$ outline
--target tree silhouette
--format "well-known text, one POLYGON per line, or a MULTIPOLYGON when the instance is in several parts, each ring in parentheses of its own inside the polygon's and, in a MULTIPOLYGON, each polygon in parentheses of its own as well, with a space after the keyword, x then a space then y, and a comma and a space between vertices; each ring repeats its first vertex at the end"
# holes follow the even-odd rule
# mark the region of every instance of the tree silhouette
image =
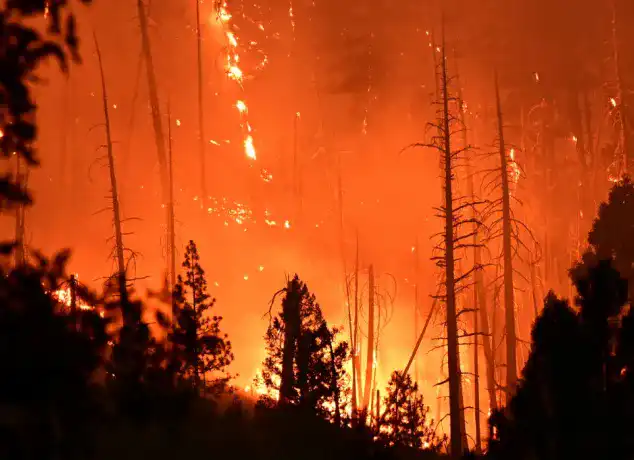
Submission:
POLYGON ((344 367, 349 357, 348 344, 344 341, 337 343, 336 337, 340 331, 336 328, 329 328, 314 295, 310 293, 307 287, 296 274, 278 294, 283 293, 282 311, 273 317, 265 335, 267 355, 263 363, 262 379, 270 394, 279 393, 278 403, 282 406, 294 406, 327 419, 332 419, 339 425, 347 388, 347 374, 344 367))
POLYGON ((625 279, 629 280, 630 290, 630 297, 633 291, 634 282, 634 185, 629 176, 625 176, 622 180, 616 183, 610 191, 607 202, 603 202, 599 208, 598 215, 594 222, 588 237, 588 241, 599 259, 613 259, 613 265, 625 279))
POLYGON ((524 369, 517 393, 505 409, 491 417, 495 435, 489 450, 495 458, 620 458, 626 436, 620 436, 617 422, 625 412, 622 408, 627 401, 620 382, 621 368, 616 354, 617 320, 622 313, 626 298, 626 282, 612 266, 610 260, 600 260, 594 253, 586 253, 581 262, 571 270, 571 277, 578 291, 575 301, 579 311, 572 310, 567 301, 557 299, 552 292, 547 297, 544 309, 533 327, 531 353, 524 369))
MULTIPOLYGON (((37 135, 35 117, 37 106, 32 97, 29 82, 37 81, 36 71, 40 63, 50 57, 56 58, 64 72, 67 68, 67 57, 68 53, 75 61, 79 61, 78 44, 75 19, 72 13, 65 13, 69 1, 65 0, 48 1, 42 0, 7 0, 0 12, 0 98, 0 155, 8 159, 15 153, 30 166, 38 165, 34 145, 37 135), (36 30, 19 23, 25 17, 40 17, 46 16, 48 24, 46 38, 36 30), (61 37, 63 44, 58 43, 61 37)), ((23 184, 9 173, 1 173, 0 178, 0 210, 11 206, 28 204, 32 201, 23 184)), ((92 0, 80 0, 85 4, 89 4, 92 0)))
POLYGON ((69 252, 60 253, 50 261, 39 255, 37 265, 23 265, 10 272, 0 272, 0 363, 2 376, 0 385, 0 458, 38 459, 61 458, 86 458, 88 423, 95 411, 96 403, 95 378, 103 363, 104 352, 108 339, 106 328, 107 322, 94 309, 68 309, 54 294, 67 278, 64 273, 69 252))
POLYGON ((174 290, 174 302, 177 312, 171 337, 177 363, 177 372, 181 379, 188 381, 198 392, 211 390, 216 393, 224 388, 229 378, 225 373, 225 369, 234 359, 230 342, 227 335, 222 333, 220 327, 222 316, 208 315, 215 304, 215 299, 211 298, 207 291, 207 284, 204 271, 200 264, 200 259, 195 242, 189 241, 182 266, 185 271, 185 280, 180 274, 174 290))
POLYGON ((419 393, 418 384, 414 382, 408 373, 403 379, 398 371, 394 371, 388 383, 387 393, 383 403, 387 409, 382 418, 379 429, 379 438, 388 446, 400 445, 420 449, 438 450, 443 440, 438 438, 432 428, 433 421, 428 419, 429 407, 424 404, 423 395, 419 393))

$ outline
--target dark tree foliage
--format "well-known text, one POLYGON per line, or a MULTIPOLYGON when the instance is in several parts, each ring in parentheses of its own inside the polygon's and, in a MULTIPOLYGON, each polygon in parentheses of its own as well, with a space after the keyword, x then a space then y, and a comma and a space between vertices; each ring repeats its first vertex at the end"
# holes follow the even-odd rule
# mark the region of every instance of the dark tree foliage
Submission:
POLYGON ((620 272, 621 276, 629 280, 631 295, 634 280, 634 185, 629 176, 625 176, 621 181, 614 185, 609 194, 608 200, 600 205, 597 218, 594 222, 588 237, 589 242, 599 259, 613 259, 615 268, 620 272))
POLYGON ((324 318, 314 295, 310 293, 307 286, 295 275, 279 293, 285 293, 282 303, 282 311, 273 317, 265 335, 267 356, 263 363, 262 380, 270 392, 279 392, 279 402, 281 406, 288 405, 295 406, 308 412, 312 412, 323 418, 340 423, 345 401, 348 393, 347 386, 348 377, 344 367, 349 357, 348 343, 342 341, 337 344, 337 336, 340 331, 336 327, 330 328, 324 318))
POLYGON ((443 440, 437 437, 433 428, 433 420, 428 420, 429 407, 424 404, 423 396, 419 391, 418 384, 414 382, 408 373, 403 379, 398 371, 394 371, 391 376, 383 403, 385 411, 380 424, 379 437, 386 445, 391 447, 399 445, 419 449, 440 450, 443 440))
POLYGON ((211 391, 216 394, 225 388, 229 378, 225 369, 234 359, 231 343, 227 335, 222 333, 220 327, 222 316, 210 315, 216 301, 208 294, 205 273, 200 264, 200 259, 195 242, 189 241, 182 266, 185 272, 185 279, 180 274, 173 293, 177 314, 170 337, 173 347, 176 371, 181 380, 188 382, 199 392, 211 391))
POLYGON ((0 403, 0 458, 40 459, 59 458, 86 458, 86 421, 92 417, 96 404, 95 380, 97 372, 103 365, 103 354, 108 341, 105 320, 94 310, 70 309, 58 301, 54 293, 66 279, 64 269, 69 253, 63 251, 51 261, 39 256, 38 265, 24 265, 9 272, 0 273, 0 403))
MULTIPOLYGON (((38 164, 34 145, 37 135, 35 122, 36 104, 32 97, 29 84, 37 80, 36 71, 39 63, 50 57, 56 58, 64 72, 67 67, 67 55, 70 54, 74 60, 79 61, 78 44, 74 15, 66 12, 68 0, 7 0, 0 14, 0 84, 0 154, 7 159, 16 154, 32 167, 38 164), (45 15, 48 27, 45 36, 33 28, 25 26, 20 22, 26 17, 40 17, 45 15)), ((16 178, 5 172, 0 177, 0 210, 14 205, 30 203, 30 196, 16 178)), ((92 0, 80 0, 85 4, 89 4, 92 0)))
POLYGON ((544 309, 533 327, 531 353, 523 371, 523 375, 516 395, 503 411, 493 415, 491 421, 495 434, 490 444, 490 455, 495 458, 540 459, 573 458, 631 458, 634 452, 629 433, 634 426, 630 415, 632 395, 622 377, 627 370, 624 364, 632 359, 627 345, 631 339, 626 320, 619 331, 619 318, 625 311, 627 283, 612 266, 610 260, 600 260, 594 253, 587 253, 570 274, 578 293, 575 302, 578 308, 574 309, 551 293, 547 297, 544 309))

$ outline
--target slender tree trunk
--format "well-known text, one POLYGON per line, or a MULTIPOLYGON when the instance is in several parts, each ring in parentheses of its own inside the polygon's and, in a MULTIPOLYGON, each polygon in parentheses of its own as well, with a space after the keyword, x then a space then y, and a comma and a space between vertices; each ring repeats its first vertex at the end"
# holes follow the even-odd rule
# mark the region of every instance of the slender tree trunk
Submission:
MULTIPOLYGON (((417 239, 414 247, 415 265, 415 270, 414 301, 414 316, 413 320, 414 328, 414 343, 415 345, 418 338, 419 332, 419 283, 420 279, 419 266, 419 256, 418 239, 417 239)), ((415 355, 414 362, 414 382, 417 383, 419 382, 419 373, 418 360, 415 355)))
MULTIPOLYGON (((171 111, 168 105, 168 155, 169 177, 169 193, 168 210, 169 214, 168 227, 168 249, 170 268, 170 291, 173 292, 176 282, 176 269, 175 236, 175 216, 174 201, 173 160, 172 140, 171 125, 171 111)), ((177 316, 177 304, 173 295, 171 299, 172 313, 172 321, 175 325, 175 319, 177 316)))
POLYGON ((372 264, 369 268, 368 317, 368 327, 367 350, 366 356, 365 383, 363 401, 363 410, 367 412, 369 408, 370 399, 372 388, 372 377, 374 358, 374 343, 375 339, 374 334, 374 323, 375 291, 374 269, 372 264))
MULTIPOLYGON (((477 277, 481 269, 481 261, 478 217, 475 206, 476 200, 472 169, 471 168, 471 159, 467 157, 465 164, 466 168, 467 190, 468 195, 471 202, 472 236, 474 275, 473 297, 472 298, 473 303, 472 307, 473 311, 473 366, 474 415, 475 435, 475 449, 476 453, 481 453, 481 447, 480 386, 479 373, 479 337, 480 333, 478 321, 479 309, 480 308, 479 301, 478 292, 481 287, 477 283, 482 280, 477 277)), ((463 136, 463 147, 466 151, 469 147, 467 136, 467 128, 461 86, 458 90, 459 110, 461 125, 463 136)))
POLYGON ((444 144, 442 148, 444 163, 444 170, 445 232, 444 236, 445 250, 446 313, 448 358, 450 417, 450 430, 451 456, 457 459, 462 453, 463 448, 462 441, 460 395, 460 377, 459 354, 455 286, 454 233, 453 192, 453 177, 450 120, 447 68, 445 48, 443 41, 442 51, 441 76, 441 82, 443 114, 441 119, 444 144))
POLYGON ((108 99, 101 54, 96 35, 94 37, 100 72, 103 104, 104 116, 106 132, 107 148, 107 152, 111 190, 111 195, 115 236, 115 251, 117 266, 117 275, 120 300, 123 306, 127 301, 127 292, 126 269, 124 255, 124 249, 121 225, 120 204, 115 169, 112 138, 109 114, 108 99))
MULTIPOLYGON (((146 64, 146 70, 153 126, 160 173, 162 192, 162 200, 164 204, 168 201, 168 173, 167 158, 160 109, 155 72, 148 30, 147 19, 143 0, 137 0, 137 5, 140 27, 141 31, 142 49, 146 64)), ((166 217, 169 221, 169 209, 166 217)))
POLYGON ((612 37, 613 59, 614 69, 616 81, 617 97, 619 125, 619 135, 622 159, 622 169, 619 173, 624 174, 629 171, 629 158, 630 152, 629 137, 627 131, 625 110, 627 106, 625 103, 626 92, 624 91, 623 84, 622 71, 620 61, 617 22, 617 14, 616 1, 612 0, 612 37))
POLYGON ((359 243, 358 232, 357 230, 356 239, 355 273, 354 280, 355 280, 354 291, 354 343, 356 348, 353 352, 353 364, 356 380, 352 383, 355 387, 357 400, 364 398, 361 394, 361 343, 359 339, 359 261, 359 243))
POLYGON ((197 53, 197 66, 198 100, 198 126, 200 169, 201 191, 202 197, 201 202, 203 209, 207 208, 206 203, 208 199, 207 186, 206 169, 205 146, 206 146, 204 132, 204 114, 203 91, 203 67, 202 44, 201 30, 200 7, 201 0, 196 0, 196 13, 197 53))
POLYGON ((498 125, 500 168, 502 190, 503 247, 504 277, 504 303, 505 317, 507 370, 506 377, 506 384, 507 404, 514 393, 517 377, 517 346, 513 276, 512 235, 509 182, 508 175, 508 164, 506 148, 504 138, 504 127, 497 74, 495 80, 495 85, 498 125))

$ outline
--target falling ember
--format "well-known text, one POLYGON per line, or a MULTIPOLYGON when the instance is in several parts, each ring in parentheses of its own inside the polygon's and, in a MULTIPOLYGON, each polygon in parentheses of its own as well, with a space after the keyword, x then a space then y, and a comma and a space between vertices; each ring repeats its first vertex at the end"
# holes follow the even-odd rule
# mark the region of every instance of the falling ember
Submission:
POLYGON ((287 219, 284 224, 284 226, 286 229, 290 229, 291 226, 289 221, 287 219))
POLYGON ((251 135, 247 135, 247 136, 244 142, 245 152, 248 158, 255 160, 257 159, 255 148, 253 144, 253 139, 251 135))
POLYGON ((538 83, 540 82, 540 78, 539 73, 535 72, 533 73, 535 74, 533 74, 535 82, 538 83))
POLYGON ((573 142, 576 143, 578 142, 578 140, 577 136, 573 135, 572 138, 573 142))
POLYGON ((261 177, 264 182, 270 182, 273 180, 273 176, 266 168, 262 168, 261 171, 261 177))
POLYGON ((244 277, 243 277, 246 282, 249 278, 249 276, 248 275, 244 275, 244 277))
POLYGON ((4 132, 1 128, 0 130, 0 138, 1 140, 4 136, 4 132))
POLYGON ((617 102, 615 98, 610 98, 610 102, 613 107, 616 107, 617 106, 617 102))
MULTIPOLYGON (((226 64, 225 68, 228 78, 235 81, 241 93, 245 93, 243 84, 245 75, 240 65, 241 60, 239 53, 239 39, 236 34, 234 27, 231 23, 232 16, 228 10, 227 0, 220 2, 217 13, 217 21, 224 30, 224 34, 227 42, 226 51, 226 64)), ((235 105, 242 116, 241 125, 245 137, 243 143, 246 156, 253 161, 257 159, 256 151, 252 134, 253 130, 247 118, 248 112, 247 105, 243 98, 238 100, 235 105)))
POLYGON ((181 121, 182 120, 178 119, 176 121, 176 126, 180 127, 181 125, 181 121))

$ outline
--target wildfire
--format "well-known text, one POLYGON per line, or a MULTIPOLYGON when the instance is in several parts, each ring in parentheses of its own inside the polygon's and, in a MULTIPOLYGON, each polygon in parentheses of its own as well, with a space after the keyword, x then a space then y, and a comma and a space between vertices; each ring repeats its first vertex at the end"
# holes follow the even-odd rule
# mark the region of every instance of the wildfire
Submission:
MULTIPOLYGON (((227 50, 225 70, 228 78, 235 82, 239 88, 240 92, 244 94, 244 88, 243 84, 245 75, 240 65, 239 44, 239 39, 234 31, 234 27, 231 22, 232 16, 228 9, 227 1, 225 0, 220 5, 216 14, 216 20, 223 29, 227 44, 227 50)), ((248 112, 247 105, 243 99, 238 99, 235 105, 241 115, 241 126, 245 137, 243 142, 245 155, 252 160, 257 160, 257 154, 254 143, 251 126, 247 118, 248 112)))
MULTIPOLYGON (((60 288, 53 292, 52 296, 59 302, 70 309, 73 305, 73 296, 74 300, 75 307, 81 310, 94 310, 95 307, 87 303, 79 297, 73 294, 72 287, 69 285, 64 288, 60 288)), ((75 274, 73 279, 77 280, 79 275, 75 274)), ((99 312, 100 316, 103 317, 105 313, 99 312)))
POLYGON ((515 158, 515 149, 512 148, 510 151, 510 164, 512 171, 511 175, 511 179, 514 184, 517 184, 521 175, 521 171, 515 158))

